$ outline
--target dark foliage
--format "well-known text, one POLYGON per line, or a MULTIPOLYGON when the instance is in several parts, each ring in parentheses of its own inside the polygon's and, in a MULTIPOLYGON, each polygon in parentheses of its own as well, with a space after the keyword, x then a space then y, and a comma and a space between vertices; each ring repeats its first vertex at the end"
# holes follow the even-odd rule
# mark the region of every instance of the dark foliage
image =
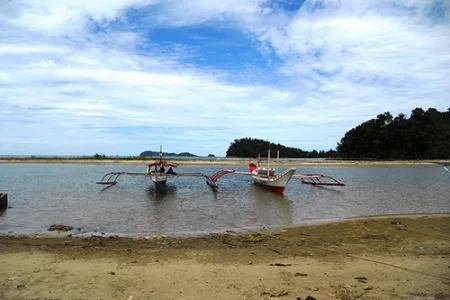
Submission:
POLYGON ((92 157, 95 159, 106 159, 106 158, 105 154, 101 154, 97 153, 92 157))
POLYGON ((430 108, 426 111, 420 108, 415 108, 408 119, 405 114, 400 114, 395 118, 388 112, 378 115, 376 119, 372 119, 361 124, 347 132, 338 145, 337 149, 339 157, 346 158, 394 159, 446 159, 450 158, 450 108, 445 112, 440 112, 433 108, 430 108))
MULTIPOLYGON (((226 157, 238 157, 255 158, 260 154, 262 158, 267 157, 268 153, 269 145, 269 141, 259 139, 247 138, 240 138, 242 139, 237 139, 232 143, 230 145, 226 153, 226 157)), ((336 151, 332 150, 326 151, 319 151, 314 150, 309 152, 301 149, 291 147, 287 147, 283 145, 271 143, 270 144, 271 157, 276 157, 277 149, 279 149, 281 158, 292 158, 325 157, 336 157, 336 151)))

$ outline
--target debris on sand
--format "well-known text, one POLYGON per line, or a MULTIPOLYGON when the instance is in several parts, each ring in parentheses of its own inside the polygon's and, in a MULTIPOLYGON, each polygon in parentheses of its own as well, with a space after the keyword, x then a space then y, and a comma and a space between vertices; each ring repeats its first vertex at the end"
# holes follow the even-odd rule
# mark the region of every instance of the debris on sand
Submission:
POLYGON ((276 253, 280 255, 282 255, 282 253, 274 249, 270 248, 267 249, 269 250, 276 253))
POLYGON ((287 264, 277 263, 273 263, 275 264, 270 264, 270 266, 276 266, 283 267, 292 266, 292 264, 287 264))
POLYGON ((54 224, 49 227, 48 231, 69 231, 73 229, 73 227, 71 226, 64 225, 60 225, 54 224))
POLYGON ((263 241, 262 237, 258 236, 249 236, 249 237, 241 239, 240 241, 246 243, 258 243, 263 241))
POLYGON ((262 292, 261 295, 262 296, 268 295, 270 297, 280 297, 288 295, 290 293, 287 291, 284 290, 280 291, 276 291, 266 292, 262 292))
POLYGON ((365 281, 369 280, 365 277, 354 277, 354 279, 359 280, 367 280, 365 281))

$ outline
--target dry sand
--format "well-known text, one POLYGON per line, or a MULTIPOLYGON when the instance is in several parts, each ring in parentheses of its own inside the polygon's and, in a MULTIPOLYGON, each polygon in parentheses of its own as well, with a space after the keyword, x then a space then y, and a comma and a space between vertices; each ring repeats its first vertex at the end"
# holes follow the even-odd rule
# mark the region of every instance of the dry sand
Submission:
POLYGON ((98 237, 67 237, 61 238, 0 236, 0 299, 125 299, 132 295, 134 300, 146 299, 305 299, 308 295, 320 299, 450 299, 450 215, 389 218, 374 218, 311 226, 291 228, 275 232, 215 234, 201 237, 130 238, 98 237))
MULTIPOLYGON (((441 161, 435 160, 415 160, 393 161, 363 161, 353 160, 349 161, 339 160, 319 160, 297 159, 292 159, 288 160, 280 159, 277 165, 288 166, 395 166, 434 165, 438 163, 445 163, 450 164, 450 160, 441 161)), ((153 160, 116 160, 72 159, 42 159, 20 158, 10 158, 0 157, 0 163, 18 163, 41 164, 112 164, 135 165, 140 165, 153 162, 153 160)), ((220 158, 212 159, 177 159, 175 158, 168 161, 176 163, 181 166, 186 165, 219 165, 242 166, 248 166, 249 163, 255 163, 257 160, 247 159, 235 159, 237 160, 220 158)))

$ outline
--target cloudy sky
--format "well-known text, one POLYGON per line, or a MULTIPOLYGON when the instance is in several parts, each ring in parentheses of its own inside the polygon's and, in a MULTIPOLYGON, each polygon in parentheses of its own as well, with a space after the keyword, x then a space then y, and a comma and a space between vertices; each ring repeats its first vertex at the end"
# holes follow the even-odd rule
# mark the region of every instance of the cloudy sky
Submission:
POLYGON ((97 152, 109 155, 135 155, 144 150, 156 150, 162 143, 166 151, 175 152, 187 151, 200 155, 215 154, 222 157, 233 139, 244 137, 260 138, 308 150, 334 148, 346 131, 366 120, 386 111, 409 114, 416 107, 446 110, 450 105, 450 0, 304 0, 66 0, 0 0, 0 154, 41 155, 92 155, 97 152))

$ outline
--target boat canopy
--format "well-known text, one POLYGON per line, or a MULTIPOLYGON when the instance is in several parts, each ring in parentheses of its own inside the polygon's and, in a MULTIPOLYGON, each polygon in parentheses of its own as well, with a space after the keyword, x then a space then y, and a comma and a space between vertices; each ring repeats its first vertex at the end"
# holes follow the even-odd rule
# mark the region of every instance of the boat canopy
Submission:
POLYGON ((152 163, 146 165, 151 167, 154 166, 158 166, 173 167, 177 167, 177 164, 168 162, 169 161, 162 160, 160 161, 156 161, 152 163))

